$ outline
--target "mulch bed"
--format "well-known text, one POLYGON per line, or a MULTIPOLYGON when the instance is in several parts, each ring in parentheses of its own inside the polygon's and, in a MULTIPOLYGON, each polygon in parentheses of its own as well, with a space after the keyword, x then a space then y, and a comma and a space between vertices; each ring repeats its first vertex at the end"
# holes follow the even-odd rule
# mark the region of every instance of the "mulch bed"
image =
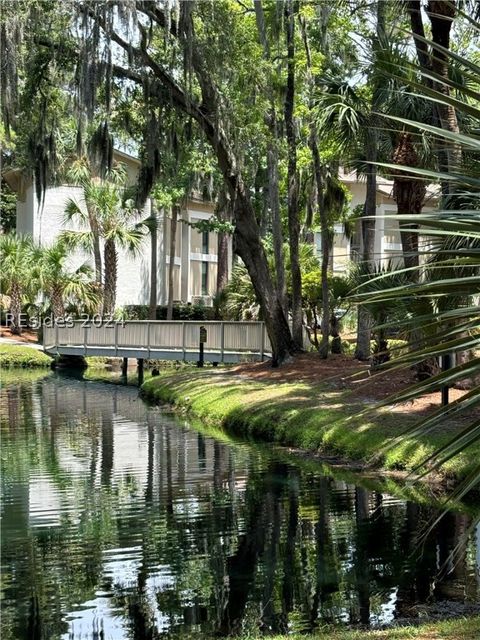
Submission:
POLYGON ((28 329, 24 329, 21 335, 16 335, 12 333, 9 327, 1 326, 0 329, 0 337, 4 338, 8 338, 16 341, 28 343, 38 343, 37 333, 34 331, 28 329))
MULTIPOLYGON (((326 383, 333 388, 352 390, 352 401, 357 399, 361 402, 378 402, 416 383, 414 373, 410 368, 372 372, 369 365, 344 355, 331 355, 326 359, 322 359, 316 354, 309 353, 298 356, 277 368, 272 368, 269 362, 240 364, 230 370, 232 374, 247 379, 264 382, 321 384, 326 383)), ((440 392, 425 394, 422 398, 396 405, 394 411, 412 411, 421 413, 430 411, 440 406, 441 402, 440 392)), ((451 402, 465 394, 464 390, 450 389, 449 397, 451 402)))

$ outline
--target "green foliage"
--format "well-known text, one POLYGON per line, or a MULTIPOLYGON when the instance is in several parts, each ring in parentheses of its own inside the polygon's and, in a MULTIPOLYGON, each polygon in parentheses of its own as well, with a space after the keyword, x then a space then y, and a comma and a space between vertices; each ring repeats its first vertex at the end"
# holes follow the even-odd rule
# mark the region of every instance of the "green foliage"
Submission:
POLYGON ((14 233, 0 236, 0 259, 3 266, 0 280, 1 292, 9 296, 20 295, 20 300, 25 312, 46 313, 49 309, 57 315, 63 315, 66 308, 73 307, 77 313, 81 310, 92 311, 98 305, 99 295, 91 277, 92 271, 88 265, 83 264, 73 271, 68 268, 69 253, 67 245, 60 239, 51 245, 44 247, 35 246, 30 236, 19 236, 14 233), (39 298, 42 293, 43 299, 40 304, 39 298))
MULTIPOLYGON (((478 77, 480 68, 467 58, 442 50, 452 75, 441 80, 445 85, 442 92, 412 82, 414 89, 423 93, 422 98, 446 109, 454 107, 459 115, 458 121, 465 123, 461 133, 448 128, 443 129, 421 121, 392 118, 395 123, 399 122, 418 132, 428 132, 452 154, 461 149, 463 166, 436 171, 416 167, 396 166, 385 163, 381 165, 386 169, 417 176, 422 180, 442 182, 443 186, 449 193, 437 211, 415 217, 422 236, 436 239, 437 255, 415 270, 407 272, 409 282, 389 285, 387 279, 381 276, 376 281, 379 290, 374 292, 360 292, 356 299, 378 309, 387 305, 405 309, 417 306, 423 311, 406 315, 396 322, 406 332, 421 324, 423 331, 422 338, 410 352, 395 359, 392 366, 419 366, 423 361, 452 353, 459 354, 456 366, 422 381, 410 389, 397 393, 397 399, 415 398, 439 386, 467 385, 469 390, 464 396, 408 429, 402 431, 392 446, 410 437, 429 432, 447 418, 453 420, 460 415, 469 416, 471 420, 464 429, 458 430, 442 446, 418 462, 417 469, 426 464, 437 468, 453 461, 460 455, 468 455, 474 460, 474 450, 480 440, 480 428, 477 420, 471 418, 480 402, 480 389, 478 382, 480 363, 475 354, 480 346, 480 318, 478 306, 471 301, 477 296, 480 277, 480 231, 478 205, 478 180, 471 170, 470 153, 472 149, 480 150, 480 145, 476 134, 470 132, 468 124, 471 117, 480 122, 480 93, 477 86, 466 95, 455 79, 458 75, 466 77, 473 71, 478 77), (469 203, 465 209, 460 204, 466 195, 469 203), (469 117, 462 121, 462 114, 469 117)), ((480 482, 480 470, 477 464, 454 496, 467 492, 480 482)), ((397 216, 398 222, 407 222, 408 216, 397 216)), ((424 78, 430 78, 430 72, 424 70, 421 74, 424 78)), ((410 232, 418 233, 418 227, 410 232)))
MULTIPOLYGON (((321 272, 319 268, 314 271, 310 271, 304 274, 302 278, 302 295, 306 304, 311 307, 316 307, 320 308, 322 301, 321 272)), ((329 301, 332 311, 343 303, 347 298, 351 292, 352 284, 349 278, 331 273, 328 274, 329 294, 329 301)))
POLYGON ((41 351, 32 347, 15 345, 0 344, 0 368, 22 367, 22 368, 45 367, 50 367, 52 363, 52 358, 41 351))
POLYGON ((102 180, 92 175, 92 168, 85 159, 80 159, 69 171, 70 178, 82 187, 84 203, 72 198, 67 202, 65 213, 66 221, 77 220, 85 227, 86 231, 82 232, 69 231, 63 234, 63 240, 72 246, 83 246, 88 249, 93 243, 93 235, 92 222, 97 227, 99 236, 104 240, 111 240, 120 246, 133 252, 137 250, 144 233, 132 223, 140 216, 132 199, 126 199, 126 182, 127 176, 125 167, 121 164, 116 165, 102 180))
MULTIPOLYGON (((359 630, 344 630, 337 627, 327 627, 313 634, 304 634, 274 635, 270 636, 270 640, 429 640, 433 638, 440 640, 477 640, 480 630, 480 617, 472 617, 433 622, 427 622, 420 625, 412 625, 373 631, 359 630)), ((245 637, 239 637, 238 640, 259 640, 263 636, 249 635, 245 637)))
POLYGON ((252 283, 245 266, 239 261, 234 267, 229 281, 224 290, 224 298, 221 305, 221 311, 222 315, 225 319, 238 320, 256 320, 260 319, 260 310, 252 283))
POLYGON ((37 291, 36 265, 34 259, 34 248, 32 240, 29 236, 21 236, 14 233, 4 235, 0 235, 0 262, 2 266, 0 276, 0 287, 1 293, 11 296, 16 288, 23 302, 33 298, 37 291))
POLYGON ((234 226, 231 222, 219 219, 217 216, 212 216, 208 219, 198 221, 193 223, 189 223, 191 227, 196 229, 200 232, 206 232, 223 233, 227 234, 232 235, 234 231, 234 226))
MULTIPOLYGON (((173 320, 214 320, 214 309, 200 304, 173 304, 173 320)), ((119 319, 126 320, 147 320, 149 316, 149 307, 146 305, 125 305, 122 310, 118 310, 120 315, 119 319)), ((158 305, 156 309, 156 320, 166 320, 167 312, 167 305, 158 305)))
MULTIPOLYGON (((63 308, 74 307, 77 313, 81 311, 92 314, 98 307, 100 299, 98 288, 93 280, 93 271, 87 263, 82 264, 74 270, 68 269, 69 253, 68 246, 61 238, 51 245, 36 251, 40 287, 50 305, 55 307, 55 299, 59 299, 63 308)), ((60 310, 60 316, 65 311, 60 310)))
POLYGON ((15 193, 10 188, 6 182, 2 178, 0 192, 0 230, 5 234, 14 231, 16 226, 16 206, 17 198, 15 193))

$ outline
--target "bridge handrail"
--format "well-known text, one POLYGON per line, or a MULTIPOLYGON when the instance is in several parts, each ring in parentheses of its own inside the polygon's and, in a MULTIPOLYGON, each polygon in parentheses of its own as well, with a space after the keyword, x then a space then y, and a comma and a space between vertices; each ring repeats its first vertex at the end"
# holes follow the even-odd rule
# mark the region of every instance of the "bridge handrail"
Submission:
POLYGON ((207 335, 204 347, 206 351, 219 352, 219 361, 223 361, 225 353, 246 353, 257 354, 262 358, 271 354, 271 345, 263 321, 223 321, 177 320, 173 321, 161 320, 134 320, 117 322, 105 322, 98 325, 93 321, 75 321, 67 326, 58 325, 44 328, 44 349, 52 351, 62 347, 83 347, 86 355, 88 347, 114 349, 116 354, 120 350, 133 349, 147 350, 145 357, 149 359, 151 351, 172 350, 182 352, 184 358, 187 352, 198 350, 200 339, 200 327, 205 327, 207 335))

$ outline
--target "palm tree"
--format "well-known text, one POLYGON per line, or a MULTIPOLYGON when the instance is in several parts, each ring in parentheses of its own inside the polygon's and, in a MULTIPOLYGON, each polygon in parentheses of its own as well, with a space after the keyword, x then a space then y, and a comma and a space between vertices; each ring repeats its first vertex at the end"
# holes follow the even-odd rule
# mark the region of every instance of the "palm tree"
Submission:
POLYGON ((1 265, 0 286, 1 293, 10 297, 11 330, 13 334, 20 335, 22 331, 21 316, 22 304, 28 292, 35 290, 35 268, 33 257, 33 247, 31 238, 27 236, 20 236, 14 233, 0 235, 0 261, 1 265))
MULTIPOLYGON (((91 233, 91 246, 94 258, 96 280, 100 287, 102 280, 102 264, 100 238, 95 203, 91 198, 85 197, 85 202, 86 212, 91 233)), ((80 158, 74 161, 67 172, 67 176, 74 184, 82 186, 84 194, 88 194, 91 186, 92 177, 92 172, 87 158, 80 158)))
MULTIPOLYGON (((332 80, 324 85, 324 91, 319 100, 319 120, 318 125, 320 132, 333 132, 336 143, 347 164, 355 165, 357 172, 366 174, 366 192, 362 215, 361 226, 363 250, 362 260, 366 270, 373 270, 374 262, 374 232, 375 228, 377 171, 371 169, 372 165, 367 163, 377 162, 381 133, 373 127, 372 104, 365 99, 362 93, 351 86, 349 82, 332 80), (365 158, 366 163, 359 162, 358 158, 365 158)), ((367 360, 370 356, 370 344, 372 319, 365 306, 358 305, 357 344, 355 357, 360 360, 367 360)), ((376 109, 379 105, 379 97, 375 97, 376 109)), ((374 122, 378 124, 378 116, 374 122)))
MULTIPOLYGON (((84 204, 72 198, 67 203, 65 213, 67 221, 77 220, 88 229, 84 231, 66 231, 62 236, 64 241, 70 246, 79 246, 96 254, 97 239, 103 242, 103 314, 108 315, 112 314, 115 308, 118 264, 118 247, 133 253, 137 250, 144 234, 135 221, 139 213, 134 207, 132 200, 124 200, 126 176, 125 168, 119 165, 106 174, 105 178, 82 179, 83 196, 84 204)), ((98 268, 96 264, 96 272, 98 278, 98 268)))
MULTIPOLYGON (((378 293, 359 296, 363 303, 374 304, 390 302, 402 304, 416 298, 428 301, 432 310, 419 318, 405 318, 400 324, 408 329, 414 322, 436 328, 428 335, 424 335, 422 341, 414 351, 400 356, 394 360, 395 366, 409 366, 429 358, 471 351, 478 353, 480 346, 480 313, 477 301, 480 283, 480 226, 478 164, 480 145, 476 131, 480 117, 480 94, 476 80, 480 75, 480 64, 442 48, 442 52, 455 72, 442 77, 442 82, 448 87, 448 91, 432 88, 426 83, 423 89, 424 98, 442 106, 455 108, 463 131, 459 133, 447 127, 443 128, 427 123, 412 120, 404 123, 410 128, 433 135, 438 143, 450 147, 457 144, 462 150, 463 167, 456 164, 439 172, 409 166, 385 165, 390 169, 416 175, 423 180, 436 180, 454 185, 465 201, 458 197, 451 201, 448 208, 419 216, 416 221, 424 235, 441 241, 441 254, 436 256, 432 269, 420 267, 418 281, 386 289, 378 293), (465 78, 465 85, 459 82, 457 78, 465 78), (468 79, 476 79, 467 85, 468 79), (474 131, 471 135, 468 124, 474 131)), ((471 420, 440 448, 422 462, 423 472, 439 467, 480 440, 480 425, 472 410, 480 404, 480 388, 478 381, 480 358, 475 355, 397 394, 389 402, 418 397, 440 387, 448 387, 469 378, 472 382, 469 391, 452 403, 442 407, 413 427, 400 433, 394 444, 406 436, 414 437, 431 430, 447 418, 452 423, 460 416, 471 420)), ((451 496, 460 497, 480 482, 480 466, 473 456, 469 474, 451 496)), ((433 72, 422 69, 421 73, 427 80, 433 72)), ((469 17, 479 30, 480 23, 469 17)), ((413 87, 420 90, 418 84, 413 87)))
POLYGON ((71 305, 85 308, 91 312, 98 308, 99 294, 98 285, 90 278, 93 274, 91 268, 85 263, 72 271, 67 269, 68 255, 68 248, 66 243, 59 239, 49 247, 37 250, 38 255, 39 275, 40 286, 44 294, 49 300, 54 318, 64 318, 66 306, 71 305))

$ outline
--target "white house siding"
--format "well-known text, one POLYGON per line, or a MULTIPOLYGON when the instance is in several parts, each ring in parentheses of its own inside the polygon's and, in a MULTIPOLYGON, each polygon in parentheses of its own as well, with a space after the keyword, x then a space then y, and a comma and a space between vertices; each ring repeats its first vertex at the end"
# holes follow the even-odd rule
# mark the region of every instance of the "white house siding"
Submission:
MULTIPOLYGON (((174 275, 174 301, 190 302, 201 294, 201 262, 208 262, 208 295, 213 297, 216 287, 217 253, 217 234, 209 233, 209 254, 201 254, 202 234, 191 228, 187 222, 210 218, 213 212, 213 206, 203 203, 194 203, 195 211, 188 209, 181 213, 177 228, 174 275), (200 271, 199 288, 191 275, 194 271, 196 275, 197 267, 200 271)), ((72 198, 77 201, 80 207, 84 206, 83 190, 79 187, 65 185, 47 188, 43 202, 39 204, 36 199, 33 184, 25 190, 24 201, 17 200, 17 229, 19 233, 32 235, 35 241, 44 246, 51 245, 64 230, 80 231, 79 223, 65 222, 65 210, 68 200, 72 198)), ((134 257, 129 252, 119 249, 118 254, 117 307, 148 304, 150 293, 150 277, 151 243, 150 237, 147 233, 134 257)), ((170 217, 159 214, 158 247, 157 245, 158 267, 157 279, 158 283, 157 299, 159 304, 166 304, 167 300, 170 229, 170 217)), ((72 252, 67 265, 72 269, 77 268, 86 261, 93 269, 94 263, 92 255, 79 249, 72 252)), ((140 220, 150 215, 150 202, 148 201, 140 220)))
MULTIPOLYGON (((27 190, 25 203, 20 202, 17 211, 17 228, 19 232, 31 234, 36 242, 43 246, 49 246, 66 230, 78 231, 82 229, 79 224, 65 221, 65 209, 69 199, 75 199, 81 208, 84 204, 83 193, 81 187, 65 186, 47 188, 43 203, 38 203, 35 197, 33 186, 27 190)), ((133 257, 128 252, 118 249, 117 307, 131 304, 146 304, 149 298, 150 274, 149 266, 150 256, 150 240, 148 235, 142 242, 137 255, 133 257)), ((85 261, 94 269, 93 256, 79 249, 72 252, 68 262, 71 269, 76 269, 85 261)), ((147 217, 149 208, 142 214, 147 217)))
MULTIPOLYGON (((193 301, 200 298, 211 298, 215 295, 218 269, 218 234, 213 232, 208 232, 208 247, 203 246, 203 234, 195 228, 190 227, 190 250, 189 257, 190 263, 189 274, 191 295, 188 301, 193 301), (206 270, 207 278, 206 289, 202 286, 202 270, 206 270), (203 252, 207 247, 207 253, 203 252)), ((190 223, 195 223, 209 218, 210 214, 199 209, 189 210, 187 214, 190 223)))
MULTIPOLYGON (((375 259, 378 263, 390 262, 394 265, 402 266, 403 262, 399 223, 385 216, 397 214, 396 204, 392 197, 393 185, 392 181, 378 178, 377 185, 375 231, 374 253, 375 259)), ((348 240, 343 231, 342 225, 335 225, 334 241, 331 258, 333 272, 340 273, 346 272, 351 259, 358 259, 362 251, 362 245, 360 221, 357 222, 353 240, 348 240)), ((351 194, 350 208, 352 212, 357 206, 363 206, 366 195, 366 179, 358 179, 352 174, 341 174, 341 178, 347 186, 351 194)), ((321 234, 318 230, 314 235, 314 239, 317 257, 321 259, 321 234)), ((423 208, 424 212, 433 211, 433 200, 428 200, 423 208)), ((433 192, 429 195, 433 197, 433 192)))
POLYGON ((27 193, 24 201, 17 199, 17 206, 16 229, 18 234, 33 236, 34 231, 33 226, 34 222, 34 218, 31 213, 34 209, 34 194, 33 189, 29 189, 27 193))

